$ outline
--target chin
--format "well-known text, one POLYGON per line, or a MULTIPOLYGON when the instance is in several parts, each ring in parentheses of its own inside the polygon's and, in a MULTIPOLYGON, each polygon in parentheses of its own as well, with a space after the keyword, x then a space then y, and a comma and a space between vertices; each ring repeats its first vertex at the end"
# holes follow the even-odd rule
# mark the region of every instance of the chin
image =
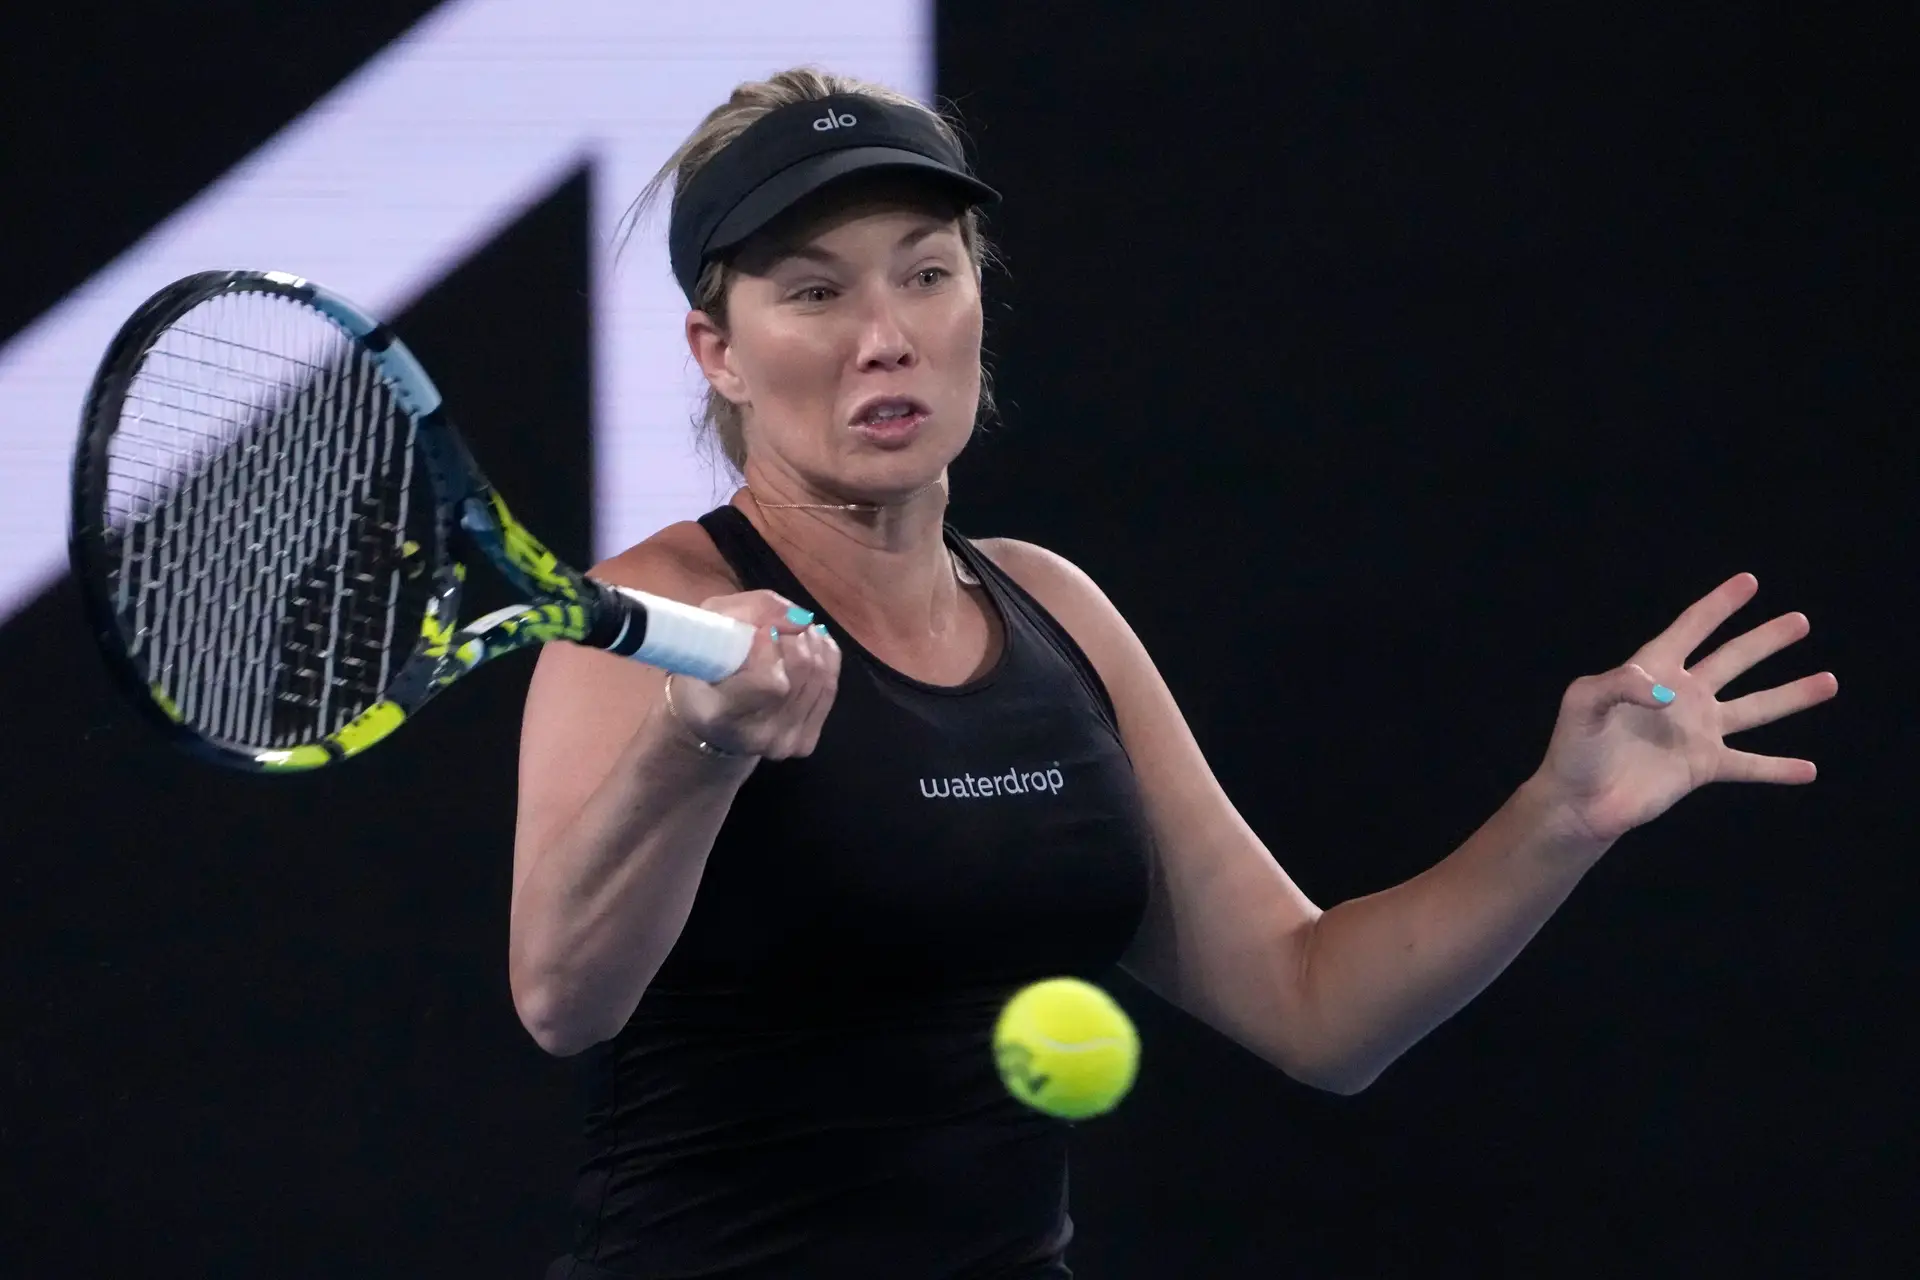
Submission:
POLYGON ((832 487, 845 495, 848 501, 869 502, 885 506, 904 503, 941 483, 946 467, 922 465, 908 468, 895 465, 884 468, 855 467, 835 478, 832 487))
POLYGON ((883 447, 864 443, 839 459, 834 487, 846 492, 850 500, 890 503, 904 500, 939 482, 967 442, 965 436, 957 440, 946 438, 949 433, 928 430, 907 441, 889 441, 883 447))

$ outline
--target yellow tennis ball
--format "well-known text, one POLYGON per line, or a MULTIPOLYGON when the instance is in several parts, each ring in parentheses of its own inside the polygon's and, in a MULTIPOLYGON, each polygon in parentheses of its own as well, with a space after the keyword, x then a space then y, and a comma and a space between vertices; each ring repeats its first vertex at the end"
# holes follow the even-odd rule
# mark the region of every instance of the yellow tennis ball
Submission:
POLYGON ((1121 1101, 1133 1084, 1138 1068, 1139 1042, 1135 1028, 1121 1007, 1102 989, 1075 978, 1054 978, 1029 985, 1014 995, 1004 1007, 994 1029, 993 1044, 996 1064, 1009 1092, 1019 1101, 1055 1117, 1078 1120, 1106 1113, 1121 1101))

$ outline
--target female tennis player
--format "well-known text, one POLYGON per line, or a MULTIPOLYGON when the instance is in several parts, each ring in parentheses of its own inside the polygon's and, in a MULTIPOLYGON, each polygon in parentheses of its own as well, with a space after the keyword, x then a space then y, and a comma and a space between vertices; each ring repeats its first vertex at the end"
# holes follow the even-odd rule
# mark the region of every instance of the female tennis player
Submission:
POLYGON ((1809 630, 1803 614, 1781 614, 1686 667, 1690 653, 1757 591, 1750 574, 1720 584, 1619 667, 1569 684, 1541 766, 1459 850, 1406 884, 1322 911, 1296 887, 1223 793, 1147 652, 1096 585, 1059 555, 1014 540, 967 540, 946 525, 947 468, 968 442, 983 401, 980 207, 996 195, 970 175, 950 125, 907 97, 843 77, 798 70, 739 87, 666 165, 645 198, 672 179, 671 261, 690 303, 685 338, 710 387, 706 422, 744 482, 728 504, 601 563, 598 576, 749 620, 759 633, 746 667, 713 686, 570 645, 544 649, 526 702, 510 942, 511 987, 524 1025, 550 1053, 595 1055, 576 1240, 549 1277, 1067 1277, 1066 1126, 1014 1103, 997 1079, 987 1040, 998 1006, 1020 984, 1059 974, 1098 978, 1116 965, 1301 1082, 1342 1093, 1357 1091, 1500 972, 1615 840, 1711 781, 1810 782, 1812 763, 1730 750, 1723 738, 1833 697, 1830 673, 1720 703, 1716 691, 1809 630))

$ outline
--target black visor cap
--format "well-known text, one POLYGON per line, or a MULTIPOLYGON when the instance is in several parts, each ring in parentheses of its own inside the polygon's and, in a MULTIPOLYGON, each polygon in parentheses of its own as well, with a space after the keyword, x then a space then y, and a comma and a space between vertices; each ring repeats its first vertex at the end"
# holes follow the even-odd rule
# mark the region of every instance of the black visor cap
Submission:
POLYGON ((736 247, 810 195, 851 175, 888 172, 915 175, 950 193, 962 208, 996 202, 999 194, 969 174, 963 157, 946 141, 924 110, 894 105, 864 96, 842 95, 780 108, 763 117, 715 155, 674 200, 669 238, 673 272, 690 302, 705 262, 736 247))

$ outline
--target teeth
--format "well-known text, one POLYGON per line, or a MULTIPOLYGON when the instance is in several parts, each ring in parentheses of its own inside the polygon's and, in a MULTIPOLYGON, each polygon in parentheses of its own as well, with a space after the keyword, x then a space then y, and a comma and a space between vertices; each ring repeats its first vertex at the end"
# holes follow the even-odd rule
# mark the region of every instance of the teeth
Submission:
POLYGON ((870 420, 879 421, 905 416, 912 411, 907 406, 884 406, 877 409, 870 415, 870 420))

